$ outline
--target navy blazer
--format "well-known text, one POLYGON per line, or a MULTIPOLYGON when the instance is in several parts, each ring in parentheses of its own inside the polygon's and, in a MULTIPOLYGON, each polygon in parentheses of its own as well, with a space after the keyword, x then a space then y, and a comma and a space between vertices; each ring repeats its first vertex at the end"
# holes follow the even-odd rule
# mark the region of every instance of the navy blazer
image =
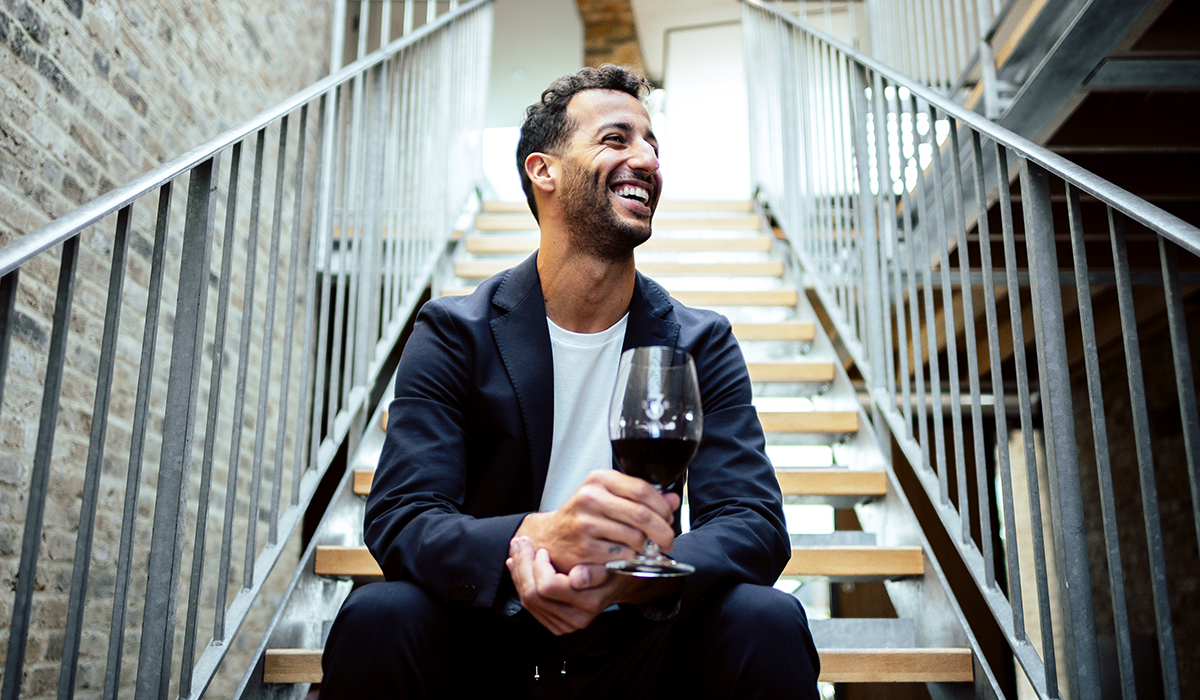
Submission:
MULTIPOLYGON (((438 298, 423 305, 399 363, 395 399, 390 403, 387 435, 366 507, 364 539, 388 580, 413 580, 437 599, 501 612, 514 591, 505 563, 510 542, 524 516, 538 508, 549 464, 554 413, 552 352, 535 254, 519 265, 484 282, 470 296, 438 298)), ((692 531, 677 537, 672 556, 697 568, 684 582, 681 613, 686 615, 713 586, 742 582, 771 584, 791 556, 778 481, 765 454, 763 430, 751 401, 751 386, 743 357, 727 319, 712 311, 684 307, 653 281, 638 273, 623 346, 672 345, 691 352, 696 364, 704 416, 704 437, 686 476, 692 531)))

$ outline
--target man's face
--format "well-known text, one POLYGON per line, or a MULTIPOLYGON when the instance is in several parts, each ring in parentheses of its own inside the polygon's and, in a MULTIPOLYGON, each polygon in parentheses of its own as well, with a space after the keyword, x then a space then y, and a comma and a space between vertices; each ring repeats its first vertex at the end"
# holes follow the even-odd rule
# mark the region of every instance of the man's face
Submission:
POLYGON ((658 169, 657 142, 651 130, 648 113, 637 99, 623 92, 608 90, 587 90, 574 96, 567 106, 568 120, 575 128, 562 156, 562 179, 559 198, 573 246, 585 252, 606 259, 627 259, 635 247, 650 238, 651 219, 658 202, 662 180, 658 169))

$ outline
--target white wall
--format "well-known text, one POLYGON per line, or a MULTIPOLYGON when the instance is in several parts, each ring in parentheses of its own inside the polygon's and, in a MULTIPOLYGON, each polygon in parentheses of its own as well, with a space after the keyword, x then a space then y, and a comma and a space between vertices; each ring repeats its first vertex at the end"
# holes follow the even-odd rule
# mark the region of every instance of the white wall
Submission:
POLYGON ((499 0, 493 4, 493 39, 489 94, 486 127, 516 127, 521 123, 525 107, 539 99, 542 91, 557 77, 580 70, 584 61, 584 33, 582 20, 574 0, 499 0))
POLYGON ((493 39, 488 102, 483 143, 484 172, 490 187, 485 196, 515 201, 524 200, 515 163, 516 143, 525 108, 539 99, 542 91, 557 77, 580 70, 584 61, 584 33, 582 20, 574 0, 499 0, 493 4, 493 39))
POLYGON ((672 199, 747 199, 750 195, 749 143, 744 62, 742 52, 742 32, 740 22, 703 27, 674 29, 668 33, 664 84, 666 94, 663 124, 655 126, 660 142, 661 164, 664 180, 663 196, 672 199))

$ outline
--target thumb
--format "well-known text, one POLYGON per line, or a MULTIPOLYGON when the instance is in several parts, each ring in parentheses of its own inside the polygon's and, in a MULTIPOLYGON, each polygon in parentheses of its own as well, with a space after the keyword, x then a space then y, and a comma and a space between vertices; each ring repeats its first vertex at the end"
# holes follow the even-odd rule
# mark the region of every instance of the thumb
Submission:
POLYGON ((603 584, 607 581, 609 573, 603 564, 585 564, 577 564, 569 573, 569 581, 572 588, 576 590, 584 590, 597 587, 603 584))

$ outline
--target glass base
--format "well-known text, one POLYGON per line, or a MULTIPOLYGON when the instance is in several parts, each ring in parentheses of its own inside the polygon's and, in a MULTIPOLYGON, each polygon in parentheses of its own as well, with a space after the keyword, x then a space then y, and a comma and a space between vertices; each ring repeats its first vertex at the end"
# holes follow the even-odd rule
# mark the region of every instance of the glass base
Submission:
POLYGON ((606 569, 620 574, 643 578, 677 577, 684 576, 694 573, 695 567, 660 555, 656 558, 645 558, 641 557, 633 559, 607 562, 606 569))

